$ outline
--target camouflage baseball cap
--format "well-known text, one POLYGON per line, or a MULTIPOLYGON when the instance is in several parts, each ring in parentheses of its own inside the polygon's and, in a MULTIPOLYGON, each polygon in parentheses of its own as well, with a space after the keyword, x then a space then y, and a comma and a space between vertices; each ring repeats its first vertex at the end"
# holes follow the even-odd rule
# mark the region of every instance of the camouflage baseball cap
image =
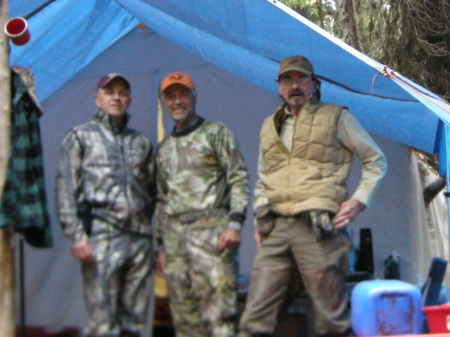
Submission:
POLYGON ((289 71, 298 71, 304 73, 308 75, 312 75, 314 71, 312 65, 309 60, 305 57, 300 55, 296 55, 294 56, 288 57, 284 59, 280 62, 279 72, 278 73, 278 77, 279 77, 283 74, 289 71))

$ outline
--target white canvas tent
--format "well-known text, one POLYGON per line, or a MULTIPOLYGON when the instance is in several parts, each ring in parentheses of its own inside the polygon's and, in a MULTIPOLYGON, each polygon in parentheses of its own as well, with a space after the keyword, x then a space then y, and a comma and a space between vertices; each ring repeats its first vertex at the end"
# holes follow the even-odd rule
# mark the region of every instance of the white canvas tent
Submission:
MULTIPOLYGON (((357 227, 372 227, 375 259, 376 276, 382 277, 384 259, 394 250, 399 254, 402 278, 413 283, 424 281, 431 257, 425 230, 421 187, 417 182, 417 167, 411 161, 408 144, 432 153, 440 151, 438 145, 444 125, 440 100, 430 93, 429 107, 419 102, 390 79, 384 78, 374 66, 376 62, 355 56, 355 51, 338 46, 326 36, 293 17, 266 0, 200 1, 99 1, 92 2, 62 0, 49 5, 30 20, 33 41, 21 49, 13 47, 12 63, 32 68, 36 76, 38 93, 45 113, 41 120, 48 196, 55 247, 47 250, 26 249, 26 290, 28 323, 57 329, 69 325, 84 326, 85 316, 81 293, 78 264, 70 257, 67 241, 63 240, 54 212, 53 188, 56 160, 62 138, 70 128, 91 118, 95 110, 93 102, 96 82, 103 74, 114 71, 125 74, 133 85, 133 102, 130 109, 132 125, 156 141, 156 98, 159 82, 164 75, 172 71, 185 71, 192 75, 198 88, 198 113, 208 119, 222 121, 229 126, 238 139, 252 176, 252 187, 255 180, 259 128, 263 119, 280 103, 275 90, 275 75, 277 60, 294 53, 304 54, 313 61, 318 74, 337 81, 340 85, 324 80, 323 93, 325 99, 348 105, 365 127, 369 129, 386 154, 390 165, 388 174, 371 206, 350 230, 357 244, 357 227), (284 39, 278 41, 269 28, 277 26, 284 39), (380 87, 369 87, 375 73, 380 87), (135 27, 140 22, 145 22, 145 27, 135 27)), ((243 274, 249 273, 255 250, 251 231, 252 219, 250 210, 240 252, 240 269, 243 274)), ((25 8, 34 9, 46 1, 25 2, 12 0, 12 15, 23 15, 25 8)), ((359 177, 355 169, 353 183, 359 177)))

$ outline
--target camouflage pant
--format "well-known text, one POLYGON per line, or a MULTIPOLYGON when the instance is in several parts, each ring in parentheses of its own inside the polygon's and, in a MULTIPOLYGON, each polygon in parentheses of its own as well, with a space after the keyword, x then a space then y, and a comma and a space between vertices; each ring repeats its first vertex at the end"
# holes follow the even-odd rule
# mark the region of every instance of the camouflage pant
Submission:
POLYGON ((139 337, 148 318, 148 313, 150 291, 148 282, 152 267, 151 254, 152 250, 150 238, 120 233, 116 231, 108 237, 93 233, 90 240, 95 258, 95 262, 81 264, 83 281, 84 296, 89 316, 89 320, 85 336, 92 337, 139 337))
POLYGON ((263 239, 262 246, 258 248, 252 272, 250 290, 247 300, 246 307, 240 322, 240 337, 257 336, 270 336, 274 332, 280 310, 286 299, 289 282, 295 269, 299 271, 304 286, 312 302, 314 321, 314 329, 317 336, 338 336, 346 333, 350 326, 349 315, 348 296, 345 285, 345 277, 347 266, 347 256, 349 249, 348 239, 343 232, 339 232, 328 239, 317 242, 306 215, 292 217, 276 217, 274 227, 271 233, 263 239))
POLYGON ((227 250, 219 251, 218 246, 218 237, 226 228, 228 222, 226 218, 212 217, 187 224, 171 219, 163 232, 164 249, 166 254, 166 263, 165 272, 168 282, 171 309, 175 327, 178 337, 234 337, 236 333, 237 317, 237 297, 236 278, 237 266, 235 260, 235 250, 227 250))

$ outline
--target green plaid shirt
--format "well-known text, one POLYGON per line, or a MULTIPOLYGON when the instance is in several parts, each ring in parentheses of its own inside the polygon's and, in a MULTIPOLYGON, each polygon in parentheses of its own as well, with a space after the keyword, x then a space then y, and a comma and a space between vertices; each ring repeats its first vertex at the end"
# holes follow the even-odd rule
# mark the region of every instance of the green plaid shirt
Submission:
POLYGON ((52 247, 52 239, 46 199, 43 162, 39 123, 40 111, 28 93, 27 88, 19 75, 12 71, 12 109, 11 132, 11 152, 3 197, 0 203, 0 228, 11 226, 18 232, 22 233, 29 244, 35 247, 52 247))

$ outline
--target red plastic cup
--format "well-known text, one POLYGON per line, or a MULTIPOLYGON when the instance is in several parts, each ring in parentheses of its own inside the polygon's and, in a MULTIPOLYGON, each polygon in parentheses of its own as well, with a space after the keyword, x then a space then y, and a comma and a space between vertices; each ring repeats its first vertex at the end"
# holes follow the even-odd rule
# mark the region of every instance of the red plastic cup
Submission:
POLYGON ((30 39, 30 33, 28 29, 28 23, 24 18, 20 17, 16 17, 14 18, 10 18, 5 25, 4 30, 5 34, 9 37, 14 44, 18 46, 21 46, 27 43, 30 39))

